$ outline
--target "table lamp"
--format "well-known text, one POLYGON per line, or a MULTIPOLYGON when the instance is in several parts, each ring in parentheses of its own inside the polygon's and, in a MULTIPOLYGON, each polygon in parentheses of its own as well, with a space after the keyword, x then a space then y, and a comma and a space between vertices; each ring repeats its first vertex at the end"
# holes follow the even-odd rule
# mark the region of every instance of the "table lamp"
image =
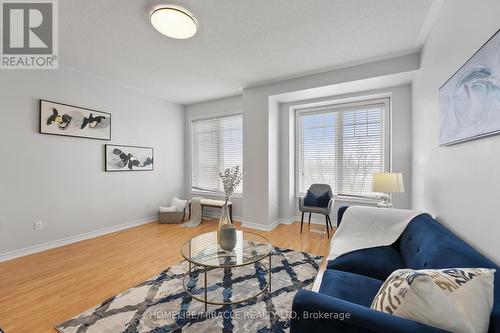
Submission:
POLYGON ((404 192, 404 187, 402 173, 375 173, 372 177, 372 191, 375 192, 384 193, 383 200, 377 204, 377 207, 386 208, 392 207, 390 200, 390 193, 400 193, 404 192))

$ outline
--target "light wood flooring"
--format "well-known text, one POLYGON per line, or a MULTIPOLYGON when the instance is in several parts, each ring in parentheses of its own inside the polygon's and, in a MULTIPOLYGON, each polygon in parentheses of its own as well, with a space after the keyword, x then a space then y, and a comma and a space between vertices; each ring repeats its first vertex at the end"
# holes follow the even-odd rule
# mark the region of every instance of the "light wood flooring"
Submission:
MULTIPOLYGON (((54 326, 123 291, 134 286, 182 260, 179 247, 196 234, 217 229, 217 220, 205 220, 198 228, 183 228, 177 225, 163 225, 152 223, 76 243, 9 261, 0 264, 0 326, 6 333, 37 332, 56 332, 54 326)), ((269 232, 247 229, 268 238, 273 245, 324 256, 328 255, 329 241, 325 233, 318 233, 313 230, 325 230, 324 226, 312 225, 309 231, 305 223, 303 235, 300 234, 300 222, 289 225, 280 225, 269 232)))

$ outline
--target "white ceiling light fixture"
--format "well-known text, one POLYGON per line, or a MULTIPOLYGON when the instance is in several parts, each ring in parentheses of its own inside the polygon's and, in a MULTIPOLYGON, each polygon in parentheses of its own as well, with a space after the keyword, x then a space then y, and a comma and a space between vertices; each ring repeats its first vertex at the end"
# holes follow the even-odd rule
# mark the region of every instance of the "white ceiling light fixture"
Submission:
POLYGON ((197 31, 197 21, 185 8, 170 5, 166 5, 153 10, 151 17, 151 23, 156 30, 169 37, 177 39, 188 39, 195 35, 197 31))

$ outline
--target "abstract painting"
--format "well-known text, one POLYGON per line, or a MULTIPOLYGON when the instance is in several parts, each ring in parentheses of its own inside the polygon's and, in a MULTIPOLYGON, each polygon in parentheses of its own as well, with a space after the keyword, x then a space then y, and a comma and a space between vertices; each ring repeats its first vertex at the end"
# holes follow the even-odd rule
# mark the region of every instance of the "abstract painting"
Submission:
POLYGON ((111 114, 100 111, 93 110, 44 100, 40 100, 40 133, 47 134, 95 139, 106 140, 111 140, 111 114))
POLYGON ((150 171, 154 169, 153 148, 145 147, 114 145, 105 145, 105 171, 150 171))
POLYGON ((486 136, 500 133, 500 30, 492 37, 440 88, 440 104, 441 116, 440 145, 449 145, 486 136))

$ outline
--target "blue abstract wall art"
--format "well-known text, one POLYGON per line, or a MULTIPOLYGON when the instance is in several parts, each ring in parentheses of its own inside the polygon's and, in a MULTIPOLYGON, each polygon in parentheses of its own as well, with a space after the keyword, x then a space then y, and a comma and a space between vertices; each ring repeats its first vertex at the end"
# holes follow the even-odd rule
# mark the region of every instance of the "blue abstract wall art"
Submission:
POLYGON ((500 133, 500 30, 460 68, 439 90, 441 117, 441 125, 439 142, 441 146, 449 145, 486 136, 500 133))

